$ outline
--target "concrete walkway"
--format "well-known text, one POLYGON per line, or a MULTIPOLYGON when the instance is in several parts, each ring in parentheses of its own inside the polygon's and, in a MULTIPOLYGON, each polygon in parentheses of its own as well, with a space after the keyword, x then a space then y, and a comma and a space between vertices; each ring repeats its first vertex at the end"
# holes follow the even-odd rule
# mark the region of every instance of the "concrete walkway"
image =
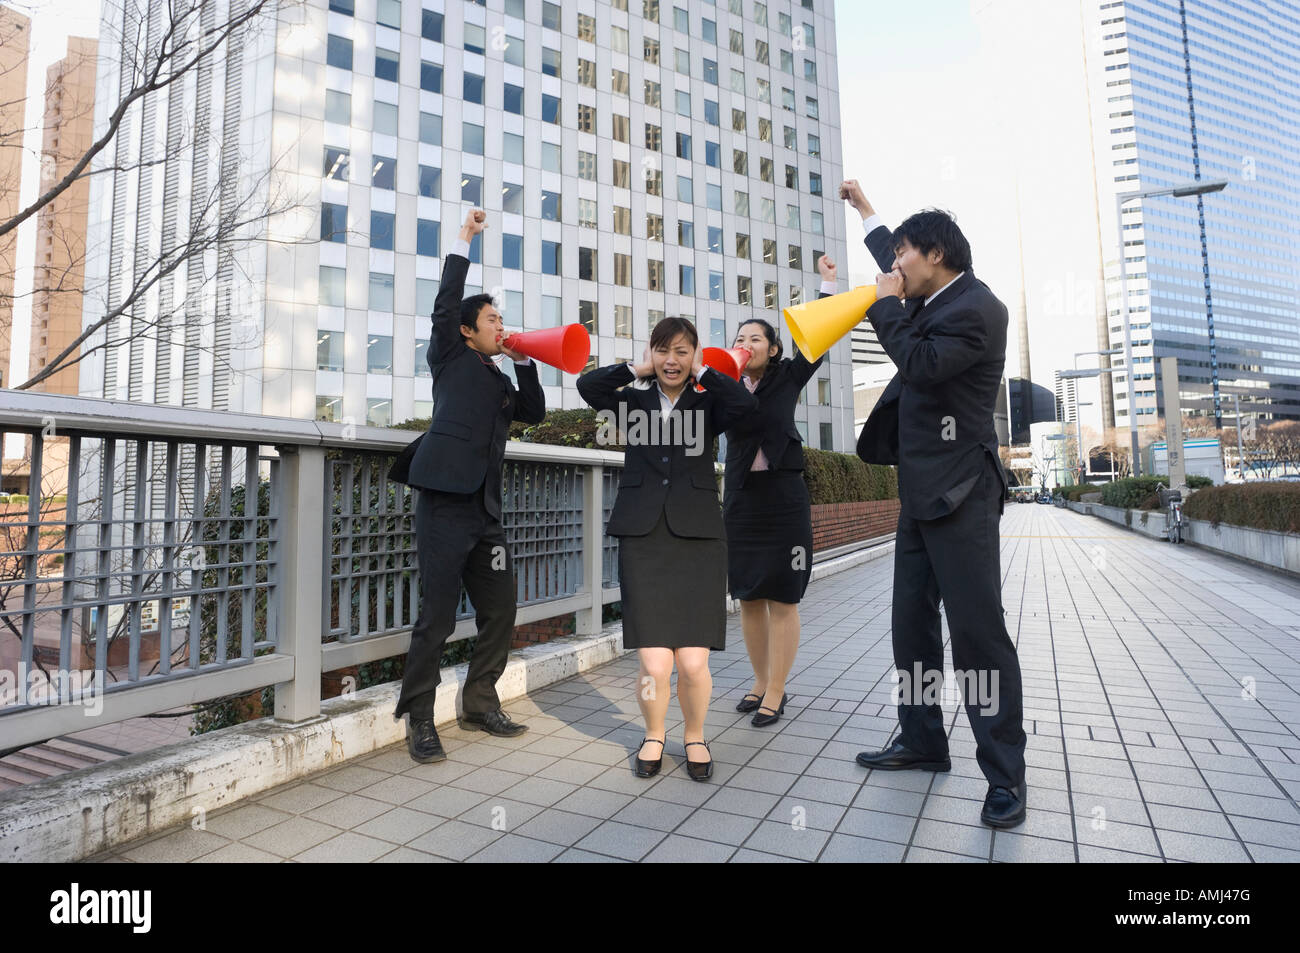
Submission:
POLYGON ((633 777, 629 763, 642 736, 635 699, 636 663, 631 655, 507 707, 532 730, 508 741, 447 727, 442 733, 449 761, 422 767, 395 746, 97 858, 118 861, 950 861, 1300 861, 1300 582, 1192 548, 1151 541, 1091 517, 1041 505, 1009 504, 1003 523, 1004 603, 1024 674, 1030 814, 1022 828, 996 834, 977 819, 986 790, 964 713, 947 700, 953 769, 949 774, 865 771, 852 761, 858 751, 885 746, 892 730, 890 620, 891 560, 880 560, 812 584, 802 608, 804 632, 785 717, 773 728, 756 729, 732 708, 751 683, 737 616, 730 619, 727 651, 713 656, 715 698, 707 728, 716 764, 712 783, 694 783, 685 776, 679 711, 673 702, 664 773, 650 782, 633 777))

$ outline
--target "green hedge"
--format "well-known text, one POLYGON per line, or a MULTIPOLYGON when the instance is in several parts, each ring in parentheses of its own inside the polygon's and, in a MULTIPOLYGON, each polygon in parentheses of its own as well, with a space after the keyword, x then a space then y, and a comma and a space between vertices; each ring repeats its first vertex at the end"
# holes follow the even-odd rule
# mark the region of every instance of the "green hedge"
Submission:
POLYGON ((1209 521, 1213 525, 1226 524, 1287 533, 1300 533, 1300 483, 1278 482, 1264 482, 1213 487, 1199 491, 1185 502, 1183 512, 1188 518, 1209 521))
POLYGON ((805 477, 812 504, 820 504, 898 499, 897 471, 891 466, 867 465, 855 455, 804 447, 805 477))
MULTIPOLYGON (((1151 475, 1125 478, 1092 489, 1101 489, 1101 504, 1124 508, 1153 510, 1160 508, 1157 493, 1157 487, 1162 484, 1168 486, 1170 478, 1166 475, 1151 475)), ((1212 487, 1213 481, 1204 476, 1190 475, 1186 478, 1189 489, 1198 489, 1212 487)))

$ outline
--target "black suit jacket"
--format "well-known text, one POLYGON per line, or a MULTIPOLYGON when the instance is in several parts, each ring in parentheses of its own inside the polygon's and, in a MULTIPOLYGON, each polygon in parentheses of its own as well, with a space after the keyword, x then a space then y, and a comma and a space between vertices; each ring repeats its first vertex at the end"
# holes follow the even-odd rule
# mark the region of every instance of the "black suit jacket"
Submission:
MULTIPOLYGON (((739 382, 708 368, 698 382, 706 390, 697 393, 689 383, 673 408, 672 415, 694 414, 698 425, 695 435, 703 451, 692 457, 683 441, 664 445, 628 442, 618 495, 606 529, 610 536, 643 536, 653 531, 661 511, 665 511, 669 529, 677 536, 695 538, 722 538, 724 533, 712 452, 714 438, 742 417, 755 411, 759 402, 739 382)), ((625 387, 635 379, 630 364, 619 364, 592 370, 578 379, 576 388, 587 403, 598 411, 608 411, 618 417, 635 412, 658 420, 661 414, 660 393, 656 384, 645 390, 625 387)))
POLYGON ((803 439, 794 422, 794 411, 799 395, 825 357, 811 364, 797 351, 795 357, 784 359, 770 366, 753 393, 758 403, 757 412, 745 415, 727 431, 726 466, 724 480, 727 495, 742 488, 759 449, 763 451, 771 470, 803 471, 804 467, 803 439))
MULTIPOLYGON (((926 305, 891 296, 879 300, 866 312, 880 342, 898 370, 865 423, 857 444, 858 455, 866 462, 899 465, 899 492, 903 513, 917 519, 935 519, 953 512, 977 484, 988 455, 998 464, 998 443, 992 419, 1004 369, 1008 310, 974 274, 968 271, 926 305)), ((866 243, 882 271, 890 271, 894 258, 890 229, 881 226, 866 236, 866 243)), ((1001 464, 995 468, 1005 485, 1001 464)))
POLYGON ((468 259, 452 253, 446 256, 433 316, 428 359, 432 373, 433 411, 428 431, 402 452, 389 477, 418 488, 469 495, 483 485, 485 507, 492 516, 500 518, 503 461, 509 426, 514 419, 533 424, 544 420, 545 402, 535 365, 516 365, 519 390, 492 361, 467 346, 460 332, 460 313, 468 259))

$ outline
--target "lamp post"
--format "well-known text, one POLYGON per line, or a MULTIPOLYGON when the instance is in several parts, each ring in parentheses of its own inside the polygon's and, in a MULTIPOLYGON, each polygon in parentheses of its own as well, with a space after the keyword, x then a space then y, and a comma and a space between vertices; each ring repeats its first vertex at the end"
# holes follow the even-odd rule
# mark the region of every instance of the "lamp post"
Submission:
MULTIPOLYGON (((1087 471, 1086 459, 1083 455, 1081 431, 1081 415, 1078 409, 1082 406, 1091 406, 1090 403, 1079 403, 1076 383, 1075 399, 1076 405, 1076 413, 1077 435, 1081 466, 1079 483, 1083 483, 1083 476, 1087 471)), ((1074 353, 1074 370, 1078 370, 1077 363, 1079 357, 1088 355, 1111 356, 1121 353, 1121 349, 1115 348, 1107 350, 1079 352, 1074 353)), ((1098 368, 1099 372, 1112 372, 1111 368, 1098 368)))
MULTIPOLYGON (((1119 278, 1121 290, 1121 316, 1123 320, 1125 365, 1128 387, 1128 410, 1133 476, 1140 476, 1140 468, 1132 356, 1131 323, 1128 299, 1126 257, 1123 220, 1123 205, 1132 200, 1164 196, 1184 197, 1197 196, 1222 190, 1228 185, 1226 179, 1207 182, 1192 182, 1178 187, 1116 193, 1116 215, 1118 235, 1119 278)), ((1213 368, 1213 393, 1217 416, 1219 397, 1217 371, 1213 368)), ((1211 336, 1211 364, 1216 364, 1211 336)))

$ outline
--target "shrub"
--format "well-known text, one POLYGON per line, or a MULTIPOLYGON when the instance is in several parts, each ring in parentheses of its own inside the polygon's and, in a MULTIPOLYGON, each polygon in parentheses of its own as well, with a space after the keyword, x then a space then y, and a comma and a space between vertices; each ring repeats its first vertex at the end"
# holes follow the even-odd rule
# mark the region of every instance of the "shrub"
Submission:
MULTIPOLYGON (((1168 486, 1169 480, 1168 475, 1149 475, 1121 479, 1097 488, 1089 488, 1088 492, 1099 488, 1102 494, 1101 501, 1103 505, 1125 508, 1148 509, 1160 509, 1157 494, 1157 486, 1162 485, 1168 486)), ((1198 489, 1213 486, 1212 480, 1202 476, 1190 475, 1186 478, 1189 489, 1198 489)))
POLYGON ((898 499, 896 468, 880 465, 868 465, 855 455, 804 447, 805 467, 804 475, 812 505, 820 504, 898 499))
POLYGON ((1300 533, 1300 484, 1285 482, 1264 482, 1213 487, 1199 491, 1184 503, 1184 515, 1191 519, 1206 520, 1216 527, 1221 523, 1286 533, 1300 533))

